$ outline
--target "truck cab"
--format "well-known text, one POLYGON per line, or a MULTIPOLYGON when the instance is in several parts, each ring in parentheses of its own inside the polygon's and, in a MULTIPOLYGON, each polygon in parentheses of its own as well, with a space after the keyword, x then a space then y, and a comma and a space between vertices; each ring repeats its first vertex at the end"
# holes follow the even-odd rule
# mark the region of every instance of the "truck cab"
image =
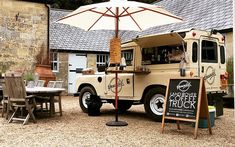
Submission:
MULTIPOLYGON (((132 105, 143 104, 146 112, 148 116, 157 121, 161 121, 163 110, 163 106, 167 86, 170 78, 185 77, 204 77, 206 90, 210 105, 215 105, 216 107, 217 116, 222 115, 223 111, 222 102, 222 96, 220 96, 226 92, 227 73, 226 72, 224 37, 216 31, 205 31, 193 29, 189 30, 151 35, 139 37, 122 44, 122 56, 125 62, 126 63, 119 65, 125 65, 119 67, 118 80, 118 91, 119 101, 118 108, 120 112, 124 112, 129 109, 132 105)), ((115 103, 115 76, 114 71, 116 67, 110 66, 106 68, 104 73, 100 73, 80 76, 77 79, 77 88, 79 95, 80 106, 85 113, 87 111, 86 99, 90 97, 90 95, 97 95, 101 102, 115 103)))

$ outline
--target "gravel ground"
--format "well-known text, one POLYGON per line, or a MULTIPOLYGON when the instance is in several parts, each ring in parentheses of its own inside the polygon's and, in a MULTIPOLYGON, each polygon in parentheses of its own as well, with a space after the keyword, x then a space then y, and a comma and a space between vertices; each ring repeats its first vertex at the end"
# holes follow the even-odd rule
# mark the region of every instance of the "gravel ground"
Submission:
POLYGON ((0 146, 8 146, 6 147, 15 146, 43 146, 41 147, 50 146, 103 146, 148 146, 193 146, 214 146, 235 146, 235 125, 234 110, 225 108, 224 111, 224 116, 216 119, 215 121, 215 125, 212 129, 213 135, 209 135, 208 129, 198 129, 198 137, 195 141, 193 138, 194 129, 191 124, 181 124, 182 129, 178 131, 175 123, 166 123, 164 135, 160 133, 161 129, 161 122, 155 122, 149 119, 144 112, 144 109, 142 105, 134 106, 125 114, 119 115, 119 119, 128 122, 128 126, 124 127, 109 127, 105 125, 108 121, 115 120, 114 115, 114 110, 112 104, 103 104, 101 111, 101 115, 97 117, 91 117, 81 111, 79 107, 78 100, 79 99, 67 96, 62 98, 63 110, 63 117, 58 116, 50 117, 46 116, 37 118, 37 123, 35 124, 31 122, 24 126, 18 123, 12 123, 8 124, 4 118, 0 118, 0 146))

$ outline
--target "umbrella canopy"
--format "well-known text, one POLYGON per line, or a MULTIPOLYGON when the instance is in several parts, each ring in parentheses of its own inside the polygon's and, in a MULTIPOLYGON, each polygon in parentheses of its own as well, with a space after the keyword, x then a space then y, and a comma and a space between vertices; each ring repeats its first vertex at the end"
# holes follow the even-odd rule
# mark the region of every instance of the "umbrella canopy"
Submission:
POLYGON ((81 28, 85 30, 131 30, 140 31, 146 29, 150 27, 168 24, 173 23, 182 22, 181 18, 172 14, 169 12, 158 6, 138 2, 123 0, 110 0, 112 1, 82 6, 80 7, 66 16, 57 21, 61 23, 67 24, 81 28))

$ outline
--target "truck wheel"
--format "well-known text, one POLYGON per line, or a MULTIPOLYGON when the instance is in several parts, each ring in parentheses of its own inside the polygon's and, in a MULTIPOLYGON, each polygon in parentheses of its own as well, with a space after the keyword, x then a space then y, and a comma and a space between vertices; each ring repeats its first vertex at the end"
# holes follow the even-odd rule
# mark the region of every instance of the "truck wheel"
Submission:
POLYGON ((90 99, 90 95, 96 95, 96 94, 95 90, 91 87, 89 86, 84 87, 82 88, 80 93, 79 100, 80 108, 81 108, 83 112, 87 113, 88 111, 88 107, 86 103, 86 101, 89 97, 90 99))
POLYGON ((165 93, 165 89, 160 87, 156 88, 153 88, 148 91, 145 96, 144 103, 144 107, 146 112, 149 117, 156 121, 160 121, 162 120, 164 101, 165 93))
MULTIPOLYGON (((118 102, 118 112, 122 114, 123 113, 124 113, 129 109, 130 109, 133 103, 132 101, 120 100, 118 102)), ((114 100, 113 105, 115 108, 115 102, 114 100)))

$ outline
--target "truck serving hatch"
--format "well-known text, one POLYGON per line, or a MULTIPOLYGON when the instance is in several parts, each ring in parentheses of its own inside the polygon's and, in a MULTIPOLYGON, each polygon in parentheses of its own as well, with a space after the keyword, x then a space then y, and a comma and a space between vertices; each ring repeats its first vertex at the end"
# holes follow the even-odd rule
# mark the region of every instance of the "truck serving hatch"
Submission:
POLYGON ((152 35, 145 36, 138 38, 134 39, 133 41, 137 43, 140 47, 145 48, 160 46, 164 46, 169 45, 169 46, 173 45, 182 44, 183 41, 184 43, 183 39, 178 33, 174 32, 173 33, 152 35))

